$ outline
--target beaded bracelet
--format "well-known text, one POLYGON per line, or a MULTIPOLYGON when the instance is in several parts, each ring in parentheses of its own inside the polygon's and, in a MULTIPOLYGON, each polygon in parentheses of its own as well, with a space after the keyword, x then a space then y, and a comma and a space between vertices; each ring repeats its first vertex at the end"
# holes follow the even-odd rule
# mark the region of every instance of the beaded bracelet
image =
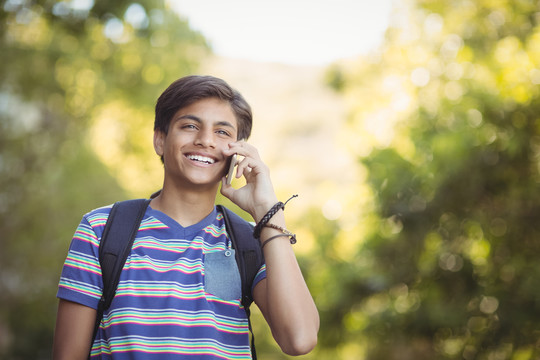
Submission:
POLYGON ((258 239, 260 237, 262 229, 268 222, 279 210, 284 209, 286 204, 292 199, 298 196, 299 195, 293 195, 292 197, 288 199, 285 203, 281 202, 281 201, 277 203, 267 212, 256 226, 255 225, 253 236, 258 239))
POLYGON ((264 226, 271 228, 281 231, 282 233, 290 238, 290 242, 291 244, 295 244, 297 242, 296 237, 296 235, 288 230, 280 226, 270 223, 269 223, 264 226))

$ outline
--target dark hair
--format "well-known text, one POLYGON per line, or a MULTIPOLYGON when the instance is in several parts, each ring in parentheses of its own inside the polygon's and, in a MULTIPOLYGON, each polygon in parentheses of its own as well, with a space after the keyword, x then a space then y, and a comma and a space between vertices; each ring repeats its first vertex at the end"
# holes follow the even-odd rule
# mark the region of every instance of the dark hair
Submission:
POLYGON ((208 98, 217 98, 229 103, 238 123, 238 139, 247 139, 251 133, 252 125, 252 114, 250 106, 239 92, 229 86, 224 80, 211 76, 190 75, 179 79, 172 83, 160 96, 157 101, 155 109, 155 117, 154 130, 158 130, 167 135, 170 123, 173 117, 179 110, 192 104, 200 100, 208 98))

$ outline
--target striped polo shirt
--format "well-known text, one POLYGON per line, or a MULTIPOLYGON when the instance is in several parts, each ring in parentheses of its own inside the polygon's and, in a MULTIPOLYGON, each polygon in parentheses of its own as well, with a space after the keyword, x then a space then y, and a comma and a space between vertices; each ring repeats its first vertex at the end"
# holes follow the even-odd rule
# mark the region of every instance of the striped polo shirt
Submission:
MULTIPOLYGON (((217 286, 222 280, 210 281, 213 273, 222 278, 225 271, 238 270, 236 266, 231 267, 231 260, 236 265, 222 215, 216 209, 199 223, 184 228, 166 214, 148 207, 121 275, 116 295, 110 307, 105 313, 91 350, 91 359, 161 359, 251 359, 247 317, 240 300, 241 292, 239 277, 230 287, 217 286)), ((102 279, 98 256, 99 244, 111 207, 107 206, 92 211, 84 216, 73 237, 59 283, 58 297, 96 309, 102 293, 102 279)), ((253 286, 266 276, 264 264, 256 277, 253 286)))

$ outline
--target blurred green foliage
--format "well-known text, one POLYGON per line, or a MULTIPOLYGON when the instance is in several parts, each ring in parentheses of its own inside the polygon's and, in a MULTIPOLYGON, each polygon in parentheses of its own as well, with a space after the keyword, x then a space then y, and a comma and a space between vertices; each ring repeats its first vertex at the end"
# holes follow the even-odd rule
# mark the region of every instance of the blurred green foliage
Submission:
POLYGON ((329 339, 336 350, 356 341, 360 343, 364 359, 540 359, 540 266, 537 260, 540 244, 540 6, 537 1, 445 1, 423 0, 411 8, 404 7, 396 11, 393 26, 388 32, 385 44, 377 54, 360 62, 330 69, 327 82, 352 99, 351 128, 381 126, 375 122, 394 121, 394 136, 375 134, 371 147, 358 150, 359 161, 368 171, 368 181, 375 193, 373 210, 379 220, 368 237, 359 242, 356 262, 340 265, 355 277, 341 273, 333 279, 340 284, 331 287, 340 293, 330 306, 321 330, 323 339, 329 339), (389 118, 377 118, 376 107, 390 107, 389 118), (373 105, 360 95, 370 92, 380 100, 373 105))
MULTIPOLYGON (((19 0, 7 0, 0 3, 0 143, 0 359, 49 359, 57 302, 55 295, 60 272, 73 231, 85 211, 129 196, 93 150, 87 135, 94 109, 109 101, 122 101, 132 111, 151 111, 158 94, 173 80, 196 69, 198 61, 208 50, 205 40, 160 1, 87 1, 71 2, 19 0)), ((131 139, 122 139, 128 152, 134 151, 131 139)))

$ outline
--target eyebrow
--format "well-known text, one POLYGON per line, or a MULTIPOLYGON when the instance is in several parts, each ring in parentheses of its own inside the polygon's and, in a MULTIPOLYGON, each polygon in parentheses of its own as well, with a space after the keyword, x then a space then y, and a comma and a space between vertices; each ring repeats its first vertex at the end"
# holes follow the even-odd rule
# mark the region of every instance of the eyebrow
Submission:
MULTIPOLYGON (((188 114, 180 116, 175 120, 179 121, 177 120, 189 119, 201 124, 203 123, 202 119, 194 115, 188 114)), ((230 122, 226 121, 219 121, 213 126, 224 126, 229 127, 233 129, 235 129, 235 127, 230 122)))

